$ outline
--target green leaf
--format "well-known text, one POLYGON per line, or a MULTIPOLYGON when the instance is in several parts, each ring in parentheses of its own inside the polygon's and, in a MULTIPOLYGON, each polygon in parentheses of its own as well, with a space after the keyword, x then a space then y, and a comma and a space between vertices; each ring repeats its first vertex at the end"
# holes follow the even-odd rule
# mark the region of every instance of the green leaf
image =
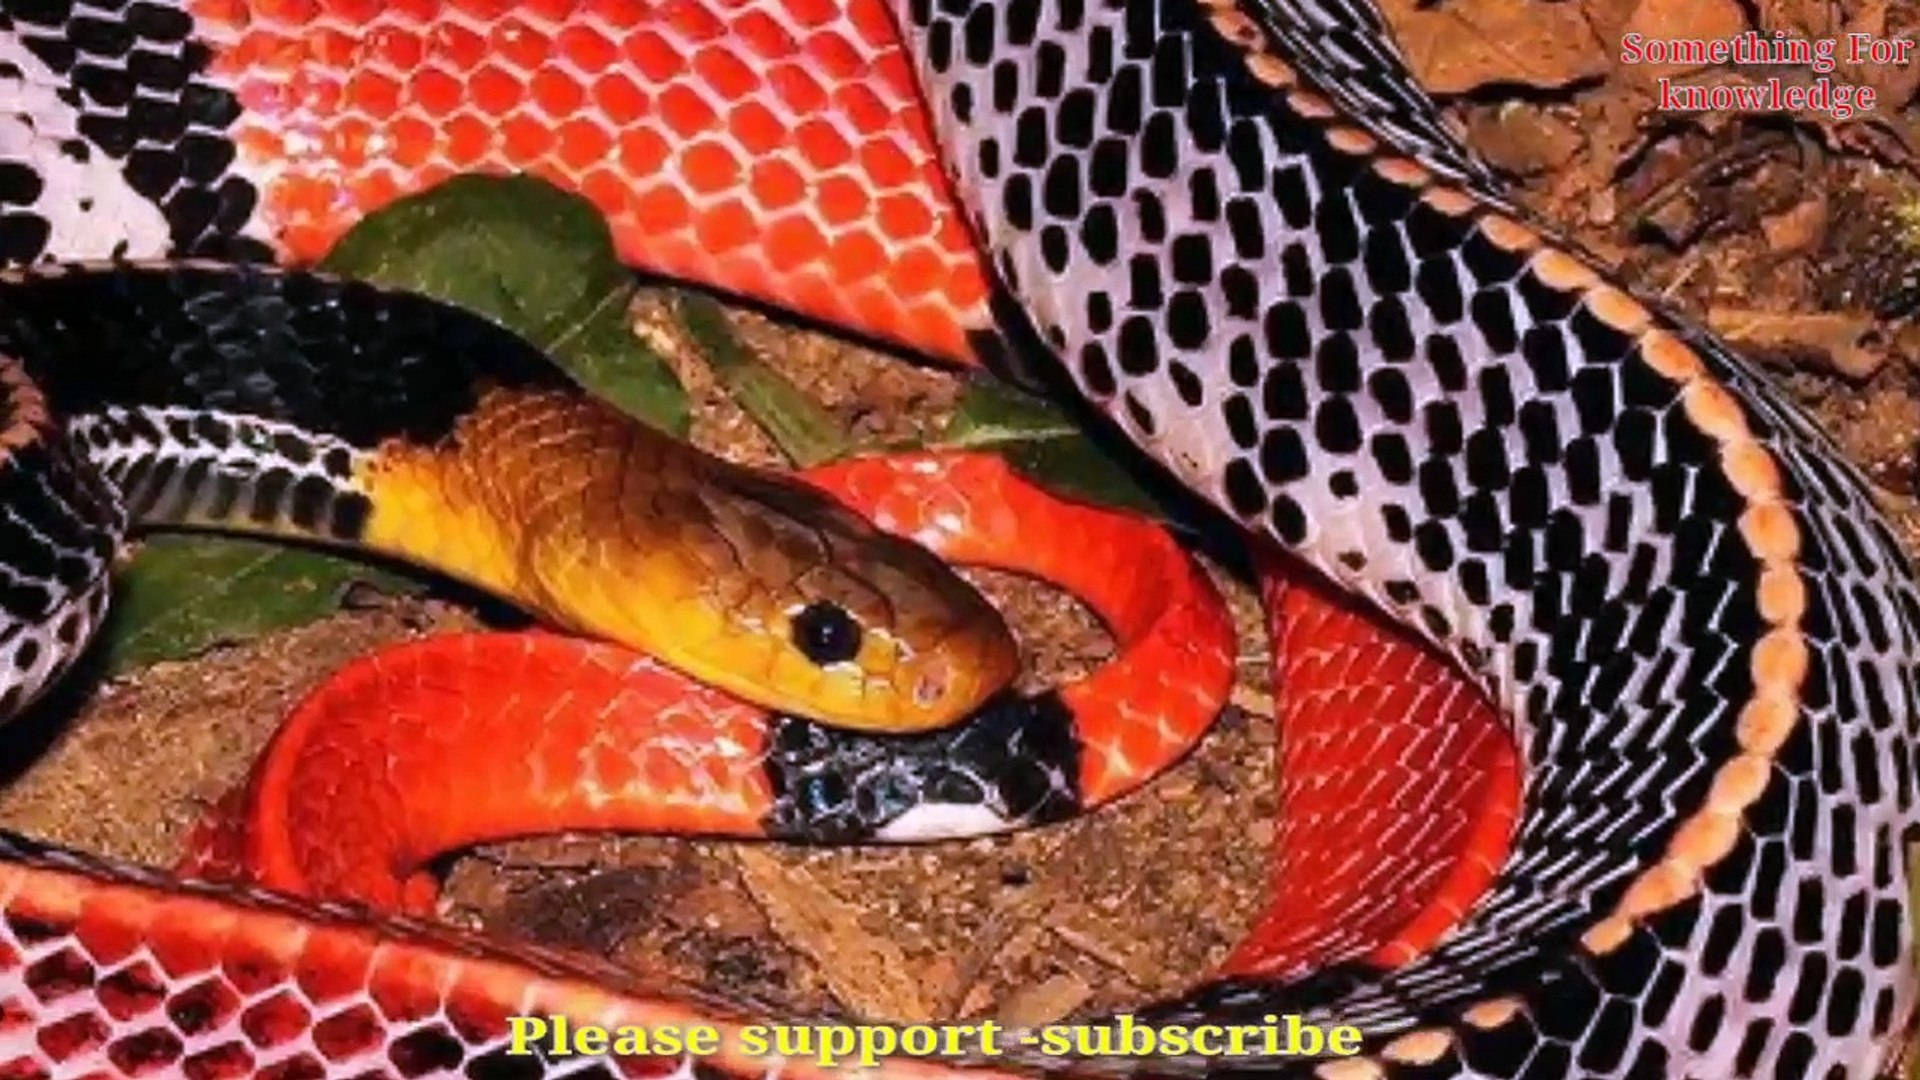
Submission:
POLYGON ((853 447, 852 433, 825 408, 738 341, 721 306, 706 296, 682 291, 675 300, 675 314, 701 352, 722 387, 760 425, 797 467, 806 468, 845 456, 853 447))
MULTIPOLYGON (((955 413, 943 431, 926 442, 926 448, 979 449, 999 453, 1024 474, 1053 490, 1091 502, 1161 516, 1165 510, 1059 408, 997 380, 981 377, 969 381, 955 413)), ((803 468, 854 453, 923 448, 915 445, 859 445, 845 425, 738 341, 719 305, 704 296, 683 292, 676 302, 676 315, 731 396, 766 431, 797 466, 803 468)))
POLYGON ((113 675, 160 660, 189 657, 215 645, 244 639, 272 629, 303 624, 338 610, 341 593, 353 581, 368 581, 393 592, 408 591, 414 584, 403 577, 316 551, 263 541, 181 535, 148 537, 132 567, 117 577, 114 604, 106 631, 107 667, 113 675))
POLYGON ((977 378, 968 383, 952 420, 929 445, 962 449, 981 449, 998 453, 1025 475, 1051 489, 1098 504, 1160 516, 1164 511, 1124 468, 1087 436, 1074 420, 1057 407, 996 380, 977 378))
MULTIPOLYGON (((689 399, 668 366, 630 331, 626 311, 636 283, 618 259, 601 216, 591 204, 535 178, 460 177, 370 215, 343 238, 321 266, 331 273, 420 292, 495 318, 553 356, 584 383, 642 419, 683 435, 690 419, 689 399)), ((106 632, 108 664, 117 671, 158 660, 190 656, 221 642, 242 640, 268 630, 301 624, 333 611, 345 584, 366 579, 402 592, 415 584, 360 563, 312 550, 258 541, 196 535, 153 536, 117 584, 116 611, 106 632)))
POLYGON ((457 176, 422 194, 396 202, 364 220, 339 241, 320 266, 328 272, 425 294, 492 317, 551 355, 588 386, 645 421, 684 436, 690 423, 690 400, 666 362, 631 332, 626 310, 637 285, 632 272, 620 262, 601 213, 588 201, 534 177, 457 176))
POLYGON ((967 385, 954 416, 939 438, 943 446, 988 448, 1028 442, 1085 438, 1079 427, 1056 406, 997 380, 977 377, 967 385))

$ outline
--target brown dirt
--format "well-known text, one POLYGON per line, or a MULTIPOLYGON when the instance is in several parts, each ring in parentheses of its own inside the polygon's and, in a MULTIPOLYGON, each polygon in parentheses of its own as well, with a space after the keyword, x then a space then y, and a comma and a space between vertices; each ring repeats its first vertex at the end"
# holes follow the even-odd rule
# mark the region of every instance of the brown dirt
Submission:
MULTIPOLYGON (((1254 912, 1270 830, 1272 727, 1256 713, 1233 712, 1196 755, 1141 794, 1086 820, 1013 837, 910 849, 809 850, 654 839, 555 839, 501 846, 459 861, 450 874, 447 917, 603 953, 674 979, 754 989, 803 1010, 828 1009, 906 1020, 992 1013, 1034 1022, 1083 1007, 1125 1005, 1187 985, 1221 957, 1254 912)), ((1651 71, 1617 63, 1617 41, 1628 27, 1657 37, 1724 36, 1760 14, 1761 27, 1913 29, 1910 4, 1843 3, 1836 22, 1824 1, 1497 0, 1426 7, 1395 0, 1388 13, 1418 35, 1421 74, 1467 96, 1448 110, 1491 159, 1521 180, 1523 202, 1675 304, 1732 332, 1766 314, 1762 356, 1872 475, 1909 538, 1920 534, 1914 454, 1920 424, 1919 337, 1908 322, 1871 318, 1915 261, 1895 242, 1897 209, 1920 198, 1897 147, 1912 144, 1912 70, 1857 70, 1850 77, 1885 89, 1882 109, 1853 124, 1671 115, 1652 110, 1651 71), (1835 311, 1854 321, 1838 325, 1807 317, 1835 311)), ((29 722, 31 750, 15 754, 19 776, 0 796, 0 825, 89 849, 158 863, 170 860, 199 809, 237 778, 291 701, 351 657, 389 642, 473 625, 469 613, 440 602, 404 598, 76 691, 29 722)), ((912 435, 952 407, 956 380, 745 312, 736 319, 747 342, 867 434, 912 435)), ((1027 581, 989 580, 1045 675, 1081 667, 1102 655, 1104 636, 1071 602, 1027 581)), ((734 456, 769 461, 771 446, 681 347, 672 348, 700 406, 697 441, 734 456)), ((1243 702, 1263 702, 1261 642, 1249 626, 1243 702)), ((643 331, 674 343, 656 296, 636 313, 643 331)), ((1253 621, 1249 596, 1234 593, 1244 623, 1253 621)))

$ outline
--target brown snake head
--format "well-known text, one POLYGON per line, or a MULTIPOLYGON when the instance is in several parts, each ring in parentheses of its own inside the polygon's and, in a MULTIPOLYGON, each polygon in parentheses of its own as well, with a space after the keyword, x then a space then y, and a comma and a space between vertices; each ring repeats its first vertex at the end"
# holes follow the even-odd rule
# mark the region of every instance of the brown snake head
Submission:
POLYGON ((956 721, 1013 678, 1019 663, 1011 633, 986 600, 946 565, 911 541, 887 535, 818 490, 793 479, 728 463, 675 441, 592 398, 566 391, 494 390, 444 440, 429 447, 395 441, 372 455, 361 479, 374 507, 365 538, 371 544, 509 596, 558 625, 646 650, 680 670, 764 706, 857 730, 923 731, 956 721))

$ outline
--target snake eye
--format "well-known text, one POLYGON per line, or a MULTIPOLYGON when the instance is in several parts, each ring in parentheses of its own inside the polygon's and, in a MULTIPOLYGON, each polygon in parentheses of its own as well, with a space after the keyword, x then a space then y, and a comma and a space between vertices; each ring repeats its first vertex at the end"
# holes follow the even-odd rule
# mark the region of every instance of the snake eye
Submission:
POLYGON ((861 641, 861 629, 845 608, 823 601, 817 601, 809 604, 792 618, 792 631, 794 643, 807 658, 817 664, 823 665, 850 660, 858 654, 861 641))

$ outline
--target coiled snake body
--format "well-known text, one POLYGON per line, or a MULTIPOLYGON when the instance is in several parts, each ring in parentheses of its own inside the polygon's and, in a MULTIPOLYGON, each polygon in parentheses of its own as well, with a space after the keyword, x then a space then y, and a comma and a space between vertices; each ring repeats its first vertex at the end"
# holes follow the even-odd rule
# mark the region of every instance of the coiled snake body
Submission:
MULTIPOLYGON (((1920 600, 1909 565, 1858 474, 1797 408, 1713 337, 1643 301, 1510 203, 1489 170, 1441 124, 1367 0, 850 0, 846 3, 361 4, 348 0, 89 5, 9 0, 0 76, 28 105, 0 122, 0 146, 45 183, 7 187, 0 239, 10 257, 165 253, 309 257, 363 210, 460 168, 536 168, 597 201, 630 261, 749 294, 951 360, 999 338, 1034 334, 1077 390, 1192 490, 1446 653, 1499 705, 1520 752, 1519 807, 1504 861, 1456 920, 1390 964, 1361 945, 1247 958, 1237 973, 1142 1014, 1166 1022, 1250 1022, 1291 1010, 1367 1031, 1360 1059, 1081 1063, 1159 1073, 1241 1070, 1323 1076, 1869 1077, 1888 1064, 1914 1003, 1905 844, 1914 824, 1915 669, 1920 600), (82 180, 120 194, 69 201, 82 180)), ((53 879, 103 872, 66 854, 21 854, 53 879)), ((568 983, 582 1010, 612 1009, 610 991, 568 983)), ((658 1020, 686 1014, 656 1002, 621 1014, 658 1020)))

